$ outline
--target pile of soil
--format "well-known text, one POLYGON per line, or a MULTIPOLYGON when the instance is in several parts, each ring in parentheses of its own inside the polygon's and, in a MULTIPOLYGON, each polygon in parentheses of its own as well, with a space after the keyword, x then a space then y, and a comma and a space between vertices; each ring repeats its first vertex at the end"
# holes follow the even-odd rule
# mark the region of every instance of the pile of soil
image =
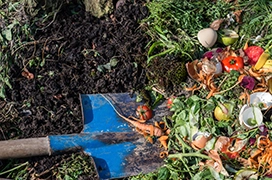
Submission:
MULTIPOLYGON (((4 140, 18 138, 40 137, 49 135, 79 133, 83 127, 79 94, 84 94, 134 92, 144 87, 147 83, 146 70, 140 65, 146 61, 146 46, 150 39, 144 32, 138 23, 143 19, 148 16, 148 10, 143 1, 125 1, 109 16, 100 19, 96 18, 85 12, 83 5, 76 2, 71 2, 64 5, 50 24, 44 24, 40 22, 35 23, 32 29, 35 30, 35 42, 29 43, 20 48, 18 52, 21 56, 12 63, 10 75, 10 79, 13 89, 7 89, 7 100, 0 102, 1 109, 3 110, 1 115, 0 140, 4 140), (34 78, 23 76, 26 73, 32 73, 34 78)), ((17 162, 30 162, 31 174, 38 174, 40 178, 46 178, 55 179, 54 175, 50 169, 56 167, 63 159, 67 159, 71 154, 48 157, 36 157, 28 159, 21 159, 17 162)), ((96 178, 96 174, 83 174, 81 179, 89 179, 96 178)), ((1 161, 0 165, 0 169, 4 167, 10 161, 1 161)), ((78 155, 84 156, 82 152, 77 152, 78 155)))

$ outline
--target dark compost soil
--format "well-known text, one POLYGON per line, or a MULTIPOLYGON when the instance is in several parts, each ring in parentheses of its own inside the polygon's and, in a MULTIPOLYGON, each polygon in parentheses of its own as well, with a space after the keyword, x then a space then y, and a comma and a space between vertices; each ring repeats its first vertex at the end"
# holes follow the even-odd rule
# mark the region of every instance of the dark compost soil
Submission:
MULTIPOLYGON (((51 25, 45 28, 45 24, 36 22, 35 42, 26 45, 18 50, 22 56, 14 62, 11 69, 10 78, 12 85, 12 90, 7 89, 7 100, 0 103, 2 109, 0 133, 0 140, 4 140, 16 138, 26 138, 60 134, 79 133, 82 129, 81 109, 80 105, 79 94, 98 93, 132 92, 142 88, 147 82, 145 69, 141 66, 141 62, 146 60, 146 51, 145 47, 149 41, 149 37, 142 31, 138 21, 148 16, 148 9, 144 6, 144 2, 138 1, 133 2, 129 1, 115 9, 112 14, 105 18, 98 19, 90 15, 84 11, 84 6, 80 4, 69 3, 64 5, 51 25), (34 75, 34 79, 28 79, 22 75, 22 71, 28 71, 34 75), (108 62, 117 62, 117 66, 112 65, 109 69, 108 62), (44 63, 43 67, 40 63, 44 63)), ((47 178, 54 179, 54 176, 50 170, 50 168, 57 166, 63 159, 67 159, 71 154, 48 157, 35 157, 26 160, 30 162, 31 174, 38 174, 40 178, 47 178)), ((96 174, 85 174, 81 178, 91 179, 96 178, 96 174)), ((3 168, 10 161, 1 161, 0 168, 3 168)), ((26 159, 20 159, 19 162, 24 162, 26 159)), ((83 153, 77 152, 83 156, 83 153)))

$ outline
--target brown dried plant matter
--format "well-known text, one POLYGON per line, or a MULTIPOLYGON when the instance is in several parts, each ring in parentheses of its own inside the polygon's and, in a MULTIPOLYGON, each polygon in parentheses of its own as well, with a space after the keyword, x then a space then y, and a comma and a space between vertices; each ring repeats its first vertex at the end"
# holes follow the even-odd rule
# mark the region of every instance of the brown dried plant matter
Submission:
MULTIPOLYGON (((241 83, 244 77, 247 76, 253 77, 255 79, 256 83, 253 90, 252 89, 252 93, 257 92, 265 92, 269 91, 269 78, 272 72, 272 69, 264 69, 256 70, 255 71, 253 67, 246 67, 242 69, 239 70, 240 75, 238 78, 237 82, 231 87, 223 91, 220 91, 221 84, 227 79, 223 80, 220 85, 216 86, 214 82, 215 78, 219 75, 214 74, 215 71, 214 66, 211 61, 204 57, 201 61, 197 60, 195 60, 186 64, 187 71, 189 76, 198 83, 196 85, 195 83, 192 87, 188 87, 184 89, 187 91, 191 91, 193 95, 195 93, 194 92, 199 90, 203 88, 204 89, 208 91, 209 91, 209 93, 206 98, 208 99, 213 96, 217 94, 221 94, 232 89, 241 83)), ((249 100, 249 95, 248 90, 244 88, 244 93, 241 94, 239 99, 244 100, 244 102, 249 100)), ((220 58, 224 57, 229 54, 236 55, 233 51, 229 50, 228 50, 222 54, 220 58)))
POLYGON ((250 157, 247 159, 240 159, 241 163, 243 163, 244 166, 251 168, 260 170, 261 173, 262 171, 264 176, 265 175, 272 174, 272 143, 268 136, 259 136, 257 140, 257 145, 256 149, 251 150, 250 157))
POLYGON ((211 63, 209 68, 204 70, 203 65, 209 61, 210 60, 204 59, 200 62, 197 60, 195 60, 186 64, 187 71, 190 77, 195 80, 199 83, 199 86, 195 85, 191 87, 187 88, 184 89, 190 92, 191 90, 193 95, 196 90, 200 90, 202 88, 206 89, 210 92, 209 93, 206 98, 208 99, 214 95, 215 93, 219 91, 219 88, 215 85, 214 81, 214 77, 216 76, 214 73, 215 71, 211 63))

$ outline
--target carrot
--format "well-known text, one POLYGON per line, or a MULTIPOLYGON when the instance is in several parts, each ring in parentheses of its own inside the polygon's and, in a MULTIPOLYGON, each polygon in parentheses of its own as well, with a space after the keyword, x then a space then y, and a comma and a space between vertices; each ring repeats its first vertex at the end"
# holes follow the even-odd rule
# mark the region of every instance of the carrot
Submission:
POLYGON ((263 76, 262 71, 257 71, 259 72, 254 71, 251 67, 249 70, 250 71, 248 71, 250 76, 255 77, 259 77, 263 76))
POLYGON ((192 91, 196 89, 197 87, 197 85, 195 83, 193 86, 189 88, 190 87, 187 88, 186 86, 185 89, 187 91, 192 91))
POLYGON ((212 89, 212 91, 211 89, 209 93, 206 98, 207 99, 208 99, 213 96, 216 90, 217 89, 212 89))
POLYGON ((154 142, 152 137, 148 136, 147 139, 152 145, 154 142))
POLYGON ((164 151, 160 153, 160 158, 164 158, 164 157, 168 156, 168 152, 166 151, 164 151))
POLYGON ((204 73, 201 69, 199 73, 197 73, 197 74, 199 78, 198 77, 198 81, 202 81, 206 79, 204 77, 204 73))
POLYGON ((153 136, 159 137, 163 135, 163 130, 158 127, 148 124, 146 124, 136 121, 130 119, 124 116, 120 113, 118 112, 114 106, 109 100, 109 99, 102 94, 99 94, 102 96, 107 100, 119 117, 120 117, 131 124, 132 125, 137 129, 143 132, 143 133, 147 133, 151 135, 151 136, 155 135, 153 136))
POLYGON ((251 91, 254 93, 257 92, 265 92, 269 89, 268 88, 260 87, 261 88, 257 88, 251 91))
POLYGON ((118 112, 116 112, 120 117, 128 122, 136 128, 151 135, 151 136, 153 135, 157 137, 159 137, 163 135, 163 131, 159 128, 149 124, 146 124, 135 121, 125 117, 125 116, 122 115, 118 112))
POLYGON ((166 151, 168 149, 167 140, 168 140, 168 136, 164 136, 166 135, 162 136, 159 138, 159 140, 160 142, 165 149, 166 151))
POLYGON ((242 82, 243 79, 246 75, 243 74, 238 77, 238 82, 242 82))

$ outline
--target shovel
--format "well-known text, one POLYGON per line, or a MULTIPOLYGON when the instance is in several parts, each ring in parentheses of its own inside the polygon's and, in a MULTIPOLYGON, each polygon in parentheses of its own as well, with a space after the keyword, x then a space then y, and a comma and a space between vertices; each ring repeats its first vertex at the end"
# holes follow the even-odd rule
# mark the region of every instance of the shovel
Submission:
MULTIPOLYGON (((135 114, 135 110, 140 103, 136 103, 135 96, 131 97, 128 93, 117 93, 115 94, 84 94, 80 95, 84 126, 82 132, 78 134, 56 135, 44 137, 14 140, 0 141, 0 159, 19 158, 38 156, 50 155, 62 153, 79 148, 92 157, 97 172, 100 179, 108 179, 126 177, 155 171, 159 167, 163 164, 163 159, 159 158, 160 153, 164 150, 160 145, 158 141, 152 144, 146 140, 144 136, 135 131, 133 127, 128 122, 121 118, 118 114, 119 113, 126 117, 135 114)), ((166 115, 167 111, 165 103, 163 103, 153 110, 154 116, 150 121, 161 121, 162 117, 166 115)))

